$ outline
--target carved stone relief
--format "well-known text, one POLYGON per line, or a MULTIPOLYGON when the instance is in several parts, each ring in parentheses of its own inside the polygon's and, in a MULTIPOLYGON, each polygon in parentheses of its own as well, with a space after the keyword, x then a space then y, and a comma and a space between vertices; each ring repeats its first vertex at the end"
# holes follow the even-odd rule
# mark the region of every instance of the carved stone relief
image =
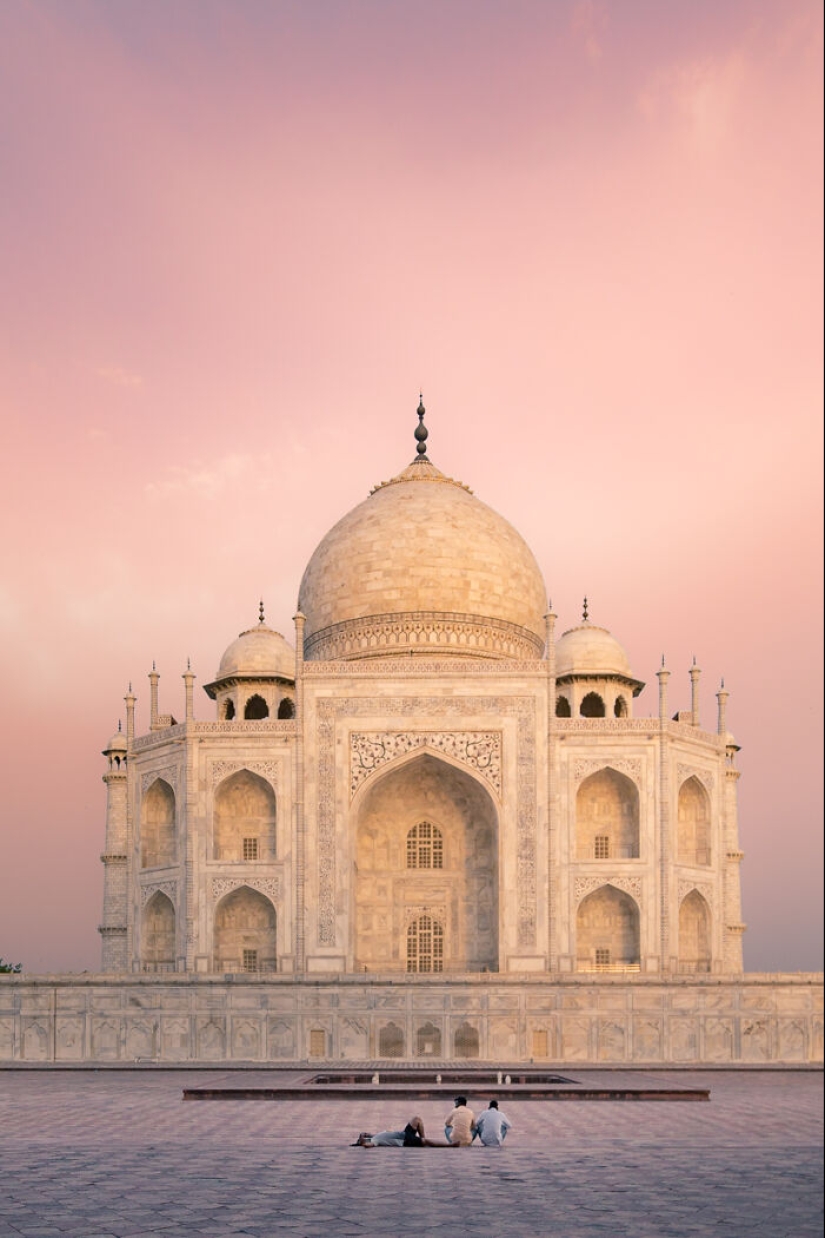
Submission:
POLYGON ((211 768, 211 782, 213 788, 227 777, 242 770, 246 770, 263 778, 271 784, 274 790, 278 790, 279 768, 278 762, 272 761, 259 762, 253 761, 237 761, 219 760, 213 762, 211 768))
POLYGON ((705 900, 709 907, 713 910, 715 901, 713 888, 711 884, 691 881, 690 879, 681 879, 678 884, 678 904, 681 905, 685 898, 692 890, 696 890, 705 900))
POLYGON ((608 756, 598 758, 584 758, 576 759, 573 763, 573 777, 577 784, 593 773, 606 768, 614 769, 632 779, 637 785, 641 783, 642 771, 642 761, 638 758, 628 758, 614 759, 608 756))
POLYGON ((637 902, 641 902, 642 892, 642 878, 633 876, 590 876, 575 878, 575 900, 578 905, 584 897, 601 887, 611 885, 632 895, 637 902))
POLYGON ((272 901, 277 901, 281 898, 282 890, 282 881, 280 876, 269 878, 213 878, 211 883, 212 895, 216 901, 232 891, 245 886, 263 894, 272 901))
POLYGON ((160 892, 167 896, 175 908, 177 904, 177 882, 173 881, 166 881, 164 882, 151 882, 141 887, 141 906, 144 908, 156 892, 160 892))
POLYGON ((681 763, 677 763, 677 779, 680 786, 691 777, 695 777, 705 788, 711 794, 714 784, 714 779, 712 773, 698 767, 681 763))
POLYGON ((501 757, 502 737, 500 732, 354 732, 351 736, 351 797, 358 788, 375 770, 398 756, 420 748, 428 748, 445 754, 467 765, 482 776, 501 798, 501 757))
POLYGON ((149 786, 159 779, 165 781, 173 790, 177 800, 179 772, 177 766, 167 766, 142 773, 140 785, 141 789, 141 795, 144 795, 149 786))

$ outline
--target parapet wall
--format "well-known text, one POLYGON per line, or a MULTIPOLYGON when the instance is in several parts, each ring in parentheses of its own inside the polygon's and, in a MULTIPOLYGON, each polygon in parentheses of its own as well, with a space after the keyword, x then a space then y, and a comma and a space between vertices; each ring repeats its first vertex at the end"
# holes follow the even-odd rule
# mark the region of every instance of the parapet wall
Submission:
POLYGON ((644 1066, 806 1065, 823 1062, 823 973, 667 978, 644 977, 488 976, 437 977, 319 976, 310 980, 289 976, 100 975, 0 976, 0 1064, 230 1063, 243 1064, 380 1060, 393 1057, 418 1062, 485 1061, 644 1066))

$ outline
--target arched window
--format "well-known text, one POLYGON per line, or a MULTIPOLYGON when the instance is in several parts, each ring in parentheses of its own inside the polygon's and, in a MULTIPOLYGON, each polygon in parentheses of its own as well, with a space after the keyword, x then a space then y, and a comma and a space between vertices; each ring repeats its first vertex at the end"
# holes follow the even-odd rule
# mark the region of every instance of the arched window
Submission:
POLYGON ((295 716, 295 706, 293 701, 289 698, 284 698, 279 705, 277 715, 278 719, 284 720, 293 719, 295 716))
POLYGON ((588 718, 598 718, 605 717, 605 706, 604 701, 598 693, 590 692, 583 698, 580 708, 580 716, 588 718))
POLYGON ((407 868, 414 869, 443 869, 443 837, 439 829, 427 821, 422 821, 411 829, 407 836, 407 868))
POLYGON ((614 716, 618 718, 626 718, 628 715, 628 708, 626 700, 623 696, 618 696, 615 701, 614 706, 614 716))
POLYGON ((391 1022, 379 1030, 378 1056, 382 1058, 404 1057, 404 1034, 402 1028, 391 1022))
POLYGON ((441 1057, 441 1030, 429 1021, 422 1026, 418 1028, 416 1038, 416 1048, 417 1056, 428 1056, 441 1057))
POLYGON ((556 700, 555 712, 557 717, 567 718, 571 718, 571 708, 569 700, 564 695, 559 695, 556 700))
POLYGON ((261 720, 269 717, 269 709, 265 700, 260 695, 256 694, 247 699, 244 711, 244 716, 245 720, 261 720))
POLYGON ((227 700, 224 706, 223 717, 226 720, 233 720, 235 717, 235 706, 233 700, 227 700))
POLYGON ((477 1029, 465 1022, 455 1032, 455 1057, 460 1058, 479 1058, 479 1034, 477 1029))
POLYGON ((429 915, 422 915, 410 923, 407 932, 407 973, 430 973, 443 971, 444 947, 444 933, 443 926, 429 915))

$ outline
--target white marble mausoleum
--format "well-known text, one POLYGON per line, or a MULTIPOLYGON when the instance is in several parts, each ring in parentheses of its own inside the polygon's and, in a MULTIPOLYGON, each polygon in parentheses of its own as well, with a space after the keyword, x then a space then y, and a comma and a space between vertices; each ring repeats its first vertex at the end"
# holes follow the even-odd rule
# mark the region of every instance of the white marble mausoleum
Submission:
MULTIPOLYGON (((341 518, 316 547, 303 574, 291 639, 269 628, 263 615, 228 645, 206 690, 213 717, 195 719, 194 673, 187 668, 180 701, 161 697, 159 673, 150 672, 148 728, 139 730, 132 687, 126 695, 126 726, 105 745, 107 802, 101 977, 61 989, 74 1037, 66 1057, 240 1060, 429 1058, 637 1062, 821 1061, 821 976, 743 976, 737 745, 728 728, 724 685, 712 721, 699 717, 699 667, 685 667, 681 693, 664 664, 656 669, 653 701, 616 636, 588 615, 559 632, 539 565, 520 534, 462 483, 446 476, 427 458, 423 407, 419 405, 416 458, 341 518)), ((13 1055, 25 1057, 24 1032, 18 1028, 13 1055)))

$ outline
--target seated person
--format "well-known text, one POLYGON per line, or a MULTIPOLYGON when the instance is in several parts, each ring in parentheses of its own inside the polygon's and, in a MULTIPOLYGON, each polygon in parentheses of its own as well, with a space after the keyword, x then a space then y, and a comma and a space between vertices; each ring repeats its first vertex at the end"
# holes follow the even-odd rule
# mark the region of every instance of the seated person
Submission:
POLYGON ((455 1106, 445 1121, 445 1133, 451 1145, 458 1146, 470 1146, 475 1132, 475 1115, 467 1106, 466 1096, 457 1096, 454 1101, 455 1106))
POLYGON ((476 1119, 476 1134, 483 1146, 501 1146, 508 1130, 511 1129, 511 1123, 499 1109, 497 1100, 493 1099, 489 1103, 489 1107, 480 1113, 476 1119))

